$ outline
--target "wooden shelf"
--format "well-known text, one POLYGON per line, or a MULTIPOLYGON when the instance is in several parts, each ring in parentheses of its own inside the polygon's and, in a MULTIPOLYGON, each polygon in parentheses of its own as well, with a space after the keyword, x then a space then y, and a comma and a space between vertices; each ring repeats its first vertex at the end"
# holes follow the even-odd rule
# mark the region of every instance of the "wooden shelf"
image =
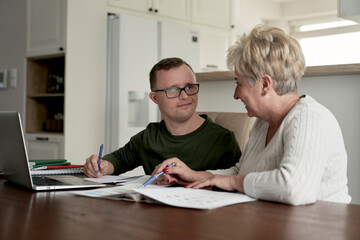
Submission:
POLYGON ((38 94, 29 94, 28 97, 35 98, 55 98, 64 97, 64 93, 40 93, 38 94))
POLYGON ((62 133, 64 132, 57 132, 41 131, 32 131, 34 132, 30 131, 27 131, 27 134, 39 134, 43 135, 41 134, 47 135, 52 134, 50 135, 61 136, 65 135, 62 133))
MULTIPOLYGON (((360 64, 346 64, 342 65, 337 65, 319 66, 315 66, 307 67, 305 73, 303 77, 323 76, 340 75, 353 75, 360 74, 360 64)), ((219 71, 215 72, 212 72, 196 73, 196 77, 198 82, 213 81, 234 81, 234 76, 232 72, 230 71, 219 71)))
MULTIPOLYGON (((55 120, 55 115, 64 114, 64 102, 65 94, 62 92, 48 92, 53 90, 50 79, 53 79, 53 75, 64 79, 64 73, 65 59, 64 54, 44 57, 30 58, 27 59, 27 84, 26 107, 26 133, 56 133, 63 134, 63 120, 55 120)), ((64 84, 62 83, 60 88, 54 88, 63 90, 64 84)))

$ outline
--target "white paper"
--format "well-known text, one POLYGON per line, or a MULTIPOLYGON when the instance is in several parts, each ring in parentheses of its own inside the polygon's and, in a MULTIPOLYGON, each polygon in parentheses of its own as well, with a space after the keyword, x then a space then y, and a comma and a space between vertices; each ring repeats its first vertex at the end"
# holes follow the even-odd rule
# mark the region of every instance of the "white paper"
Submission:
POLYGON ((137 179, 141 179, 145 176, 137 176, 133 177, 117 175, 106 175, 99 178, 83 178, 86 180, 95 182, 100 183, 124 183, 136 181, 140 181, 137 179))
POLYGON ((157 202, 168 205, 178 207, 200 209, 211 209, 244 202, 255 201, 255 199, 243 194, 239 193, 223 192, 200 189, 192 189, 181 187, 169 187, 149 184, 146 188, 140 188, 143 182, 139 183, 134 183, 123 186, 112 187, 108 188, 102 188, 86 191, 77 192, 74 194, 91 197, 99 197, 115 199, 124 199, 126 195, 131 197, 126 197, 127 200, 144 201, 144 195, 148 199, 153 199, 144 202, 157 202))
POLYGON ((223 192, 200 189, 195 189, 180 187, 171 187, 164 189, 150 189, 144 188, 135 190, 139 193, 165 204, 178 207, 190 208, 201 209, 211 209, 244 202, 255 201, 255 199, 243 194, 239 193, 223 192))

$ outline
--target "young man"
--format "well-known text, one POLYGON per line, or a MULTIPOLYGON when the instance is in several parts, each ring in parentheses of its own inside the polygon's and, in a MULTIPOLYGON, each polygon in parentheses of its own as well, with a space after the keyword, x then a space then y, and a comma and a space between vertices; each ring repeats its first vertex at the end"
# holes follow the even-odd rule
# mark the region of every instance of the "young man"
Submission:
POLYGON ((161 113, 163 119, 161 122, 148 124, 146 129, 133 136, 125 146, 103 157, 100 164, 97 164, 98 156, 93 155, 86 159, 84 169, 84 173, 90 177, 100 177, 107 174, 120 174, 133 169, 139 166, 143 167, 146 174, 151 174, 155 167, 163 161, 170 158, 176 158, 180 159, 188 165, 192 170, 224 169, 233 165, 239 160, 241 153, 237 142, 232 132, 212 122, 206 115, 200 116, 195 112, 198 101, 199 84, 197 84, 195 75, 191 67, 186 62, 179 58, 168 58, 162 60, 155 65, 150 72, 150 82, 151 92, 149 96, 152 101, 157 104, 161 113))

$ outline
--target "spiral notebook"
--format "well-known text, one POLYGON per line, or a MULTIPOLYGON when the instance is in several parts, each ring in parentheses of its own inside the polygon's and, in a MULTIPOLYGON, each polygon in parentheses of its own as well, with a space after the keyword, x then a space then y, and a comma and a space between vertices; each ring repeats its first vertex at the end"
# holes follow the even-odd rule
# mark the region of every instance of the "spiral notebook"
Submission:
POLYGON ((32 176, 41 175, 68 175, 79 174, 83 174, 84 172, 83 168, 66 168, 62 169, 57 169, 39 170, 31 170, 31 174, 32 176))
POLYGON ((30 160, 30 168, 31 174, 32 176, 39 175, 62 175, 83 174, 84 172, 84 165, 78 165, 72 164, 66 160, 64 159, 55 159, 51 160, 30 160))

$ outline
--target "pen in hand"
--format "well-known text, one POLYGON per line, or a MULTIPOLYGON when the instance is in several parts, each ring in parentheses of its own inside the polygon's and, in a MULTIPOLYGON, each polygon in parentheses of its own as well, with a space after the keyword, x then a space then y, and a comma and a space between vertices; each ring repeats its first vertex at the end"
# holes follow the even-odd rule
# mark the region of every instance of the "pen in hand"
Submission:
MULTIPOLYGON (((153 176, 144 183, 141 187, 141 188, 144 187, 145 187, 153 182, 159 177, 165 173, 166 172, 162 171, 161 172, 153 176)), ((169 168, 175 166, 175 163, 173 163, 168 166, 166 167, 169 168)))
POLYGON ((98 176, 98 174, 100 170, 100 166, 102 155, 103 148, 103 144, 101 144, 99 153, 99 157, 97 162, 98 166, 98 169, 96 173, 98 176))

